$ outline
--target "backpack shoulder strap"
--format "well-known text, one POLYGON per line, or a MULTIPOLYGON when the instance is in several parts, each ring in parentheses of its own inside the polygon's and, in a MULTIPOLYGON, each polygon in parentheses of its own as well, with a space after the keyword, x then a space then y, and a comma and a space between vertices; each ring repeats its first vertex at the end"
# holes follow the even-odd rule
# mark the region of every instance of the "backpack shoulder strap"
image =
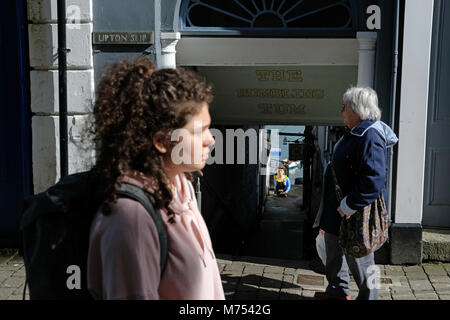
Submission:
POLYGON ((168 245, 167 232, 166 228, 159 211, 158 212, 154 209, 154 205, 155 201, 153 195, 146 191, 138 187, 131 184, 126 183, 122 183, 121 186, 117 192, 118 196, 127 197, 137 201, 142 204, 152 218, 157 228, 160 245, 160 273, 162 277, 164 270, 166 265, 168 252, 168 245))

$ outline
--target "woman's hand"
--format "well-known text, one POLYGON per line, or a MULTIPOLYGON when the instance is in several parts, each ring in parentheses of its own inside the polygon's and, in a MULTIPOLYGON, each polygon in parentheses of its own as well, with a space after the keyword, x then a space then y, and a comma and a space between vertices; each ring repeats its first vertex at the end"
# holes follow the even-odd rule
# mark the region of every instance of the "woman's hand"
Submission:
POLYGON ((343 219, 344 217, 348 220, 350 217, 351 216, 346 216, 342 210, 341 207, 338 207, 337 212, 338 210, 338 212, 341 216, 343 219))

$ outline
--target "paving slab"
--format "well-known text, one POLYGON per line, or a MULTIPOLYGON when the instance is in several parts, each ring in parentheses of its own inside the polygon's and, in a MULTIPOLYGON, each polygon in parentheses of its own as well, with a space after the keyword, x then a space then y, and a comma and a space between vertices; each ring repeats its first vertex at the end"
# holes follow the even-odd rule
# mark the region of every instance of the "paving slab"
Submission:
POLYGON ((24 278, 12 277, 11 277, 2 282, 2 287, 9 288, 18 288, 24 285, 24 278))
POLYGON ((11 271, 15 272, 19 270, 23 267, 23 264, 16 264, 18 263, 10 264, 7 263, 5 264, 0 265, 0 272, 5 271, 11 271))
MULTIPOLYGON (((21 286, 17 288, 13 291, 13 295, 22 295, 23 293, 24 285, 22 284, 21 286)), ((29 290, 27 289, 29 289, 27 286, 26 295, 29 295, 29 290)))
POLYGON ((423 273, 425 272, 422 266, 404 266, 403 269, 405 272, 406 273, 414 273, 418 272, 419 273, 423 273))
POLYGON ((292 275, 283 275, 283 279, 281 280, 283 280, 282 287, 287 287, 285 286, 290 285, 294 284, 294 276, 292 275))
POLYGON ((435 292, 437 292, 439 294, 450 294, 450 283, 436 283, 432 284, 433 287, 435 292))
POLYGON ((449 275, 450 273, 450 263, 443 263, 443 266, 445 270, 446 270, 449 275))
POLYGON ((392 297, 393 300, 416 300, 416 298, 413 294, 403 295, 399 295, 393 294, 392 297))
POLYGON ((284 270, 284 274, 290 275, 294 275, 296 271, 296 269, 294 268, 285 268, 284 270))
POLYGON ((411 288, 399 287, 401 288, 392 288, 391 290, 391 294, 394 295, 398 296, 405 295, 412 295, 413 293, 413 292, 411 288))
POLYGON ((10 277, 11 277, 12 273, 11 271, 0 271, 0 287, 2 282, 3 283, 4 281, 10 277))
POLYGON ((244 269, 243 270, 243 274, 263 274, 265 266, 261 265, 246 265, 244 269))
POLYGON ((390 294, 386 295, 382 295, 380 293, 378 299, 384 301, 388 300, 392 300, 392 296, 390 294))
POLYGON ((284 267, 268 266, 264 268, 264 273, 270 273, 279 274, 283 274, 285 269, 284 267))
POLYGON ((320 291, 325 290, 328 283, 327 282, 325 276, 320 275, 316 274, 314 275, 304 274, 300 273, 294 280, 296 284, 303 288, 305 290, 313 290, 320 291))
POLYGON ((450 277, 446 276, 447 277, 439 276, 429 276, 429 279, 432 284, 435 283, 446 283, 450 284, 450 277))
POLYGON ((217 254, 216 257, 216 259, 218 263, 231 264, 233 261, 233 256, 224 254, 217 254))
POLYGON ((380 287, 384 288, 389 289, 392 287, 399 287, 403 285, 409 285, 409 284, 406 277, 404 276, 390 276, 382 275, 379 280, 380 286, 380 287), (403 283, 402 281, 403 279, 403 283))
POLYGON ((450 282, 434 282, 436 283, 431 283, 432 286, 436 289, 446 289, 450 291, 450 282))
POLYGON ((390 276, 404 276, 405 274, 403 270, 384 270, 384 274, 390 276))
POLYGON ((444 268, 442 264, 427 264, 423 266, 426 274, 429 275, 437 275, 446 276, 447 274, 447 272, 444 268))
POLYGON ((283 288, 279 291, 282 293, 293 294, 297 295, 301 295, 302 291, 303 290, 299 287, 295 288, 283 288))
MULTIPOLYGON (((306 300, 312 299, 316 291, 324 292, 328 283, 325 276, 312 270, 310 261, 290 261, 275 259, 252 257, 241 258, 223 255, 216 260, 221 274, 226 300, 267 299, 306 300)), ((400 266, 380 265, 380 281, 379 300, 450 300, 450 263, 426 263, 421 266, 400 266)), ((0 260, 0 277, 0 299, 22 299, 23 287, 25 279, 25 271, 23 263, 20 257, 14 256, 13 258, 0 260)), ((350 286, 352 295, 355 299, 358 293, 356 284, 352 279, 350 286)))
POLYGON ((0 300, 5 300, 10 296, 13 294, 15 288, 5 287, 0 287, 0 300))
MULTIPOLYGON (((302 290, 302 294, 300 294, 304 297, 309 298, 313 298, 315 294, 316 291, 308 290, 302 290)), ((322 289, 324 290, 316 290, 319 291, 323 292, 326 290, 322 289)))
POLYGON ((435 293, 417 293, 419 294, 415 294, 417 300, 437 300, 439 299, 437 294, 435 293))
POLYGON ((224 271, 225 265, 226 264, 222 264, 218 263, 218 268, 220 273, 222 273, 224 271))
POLYGON ((432 285, 428 281, 424 280, 411 280, 410 283, 411 288, 415 294, 418 293, 430 293, 434 292, 434 289, 432 285))
POLYGON ((284 275, 279 273, 263 273, 262 278, 275 280, 282 281, 284 275))
POLYGON ((230 271, 234 273, 240 274, 242 273, 244 269, 244 265, 240 264, 226 264, 224 270, 225 272, 230 271))
POLYGON ((412 280, 416 280, 421 281, 419 280, 428 281, 429 278, 428 277, 425 273, 415 272, 411 273, 407 273, 406 275, 408 279, 412 280))
POLYGON ((403 273, 403 266, 399 265, 385 265, 384 268, 384 270, 389 271, 387 270, 398 271, 402 271, 403 273))

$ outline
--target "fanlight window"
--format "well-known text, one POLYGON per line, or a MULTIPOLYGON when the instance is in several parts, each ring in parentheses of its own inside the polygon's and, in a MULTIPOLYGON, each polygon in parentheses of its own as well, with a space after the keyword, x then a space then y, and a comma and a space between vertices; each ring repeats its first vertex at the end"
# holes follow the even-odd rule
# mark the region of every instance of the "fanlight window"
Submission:
POLYGON ((354 18, 355 9, 352 1, 348 0, 337 1, 333 0, 188 0, 183 2, 181 22, 182 30, 196 30, 200 29, 221 30, 241 30, 270 29, 274 30, 287 29, 319 30, 324 29, 353 30, 356 22, 354 18))

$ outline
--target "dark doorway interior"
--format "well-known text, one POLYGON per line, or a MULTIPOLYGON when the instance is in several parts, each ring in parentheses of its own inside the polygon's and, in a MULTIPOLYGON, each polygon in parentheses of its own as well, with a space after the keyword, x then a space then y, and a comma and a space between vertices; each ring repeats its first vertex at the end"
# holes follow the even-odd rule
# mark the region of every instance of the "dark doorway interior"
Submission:
POLYGON ((7 0, 3 2, 3 16, 0 23, 0 40, 1 44, 0 57, 0 248, 17 248, 20 240, 19 225, 23 198, 32 192, 31 179, 30 115, 29 110, 29 77, 27 35, 26 1, 7 0))

